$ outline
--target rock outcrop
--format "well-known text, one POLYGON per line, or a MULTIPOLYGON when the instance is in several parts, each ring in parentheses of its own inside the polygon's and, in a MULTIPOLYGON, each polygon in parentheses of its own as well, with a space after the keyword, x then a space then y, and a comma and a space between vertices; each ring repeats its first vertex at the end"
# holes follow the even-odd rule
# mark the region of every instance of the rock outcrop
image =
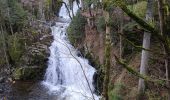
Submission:
POLYGON ((35 80, 36 78, 36 80, 41 78, 43 74, 43 68, 42 67, 34 66, 28 66, 24 67, 16 68, 13 74, 13 78, 16 80, 35 80))

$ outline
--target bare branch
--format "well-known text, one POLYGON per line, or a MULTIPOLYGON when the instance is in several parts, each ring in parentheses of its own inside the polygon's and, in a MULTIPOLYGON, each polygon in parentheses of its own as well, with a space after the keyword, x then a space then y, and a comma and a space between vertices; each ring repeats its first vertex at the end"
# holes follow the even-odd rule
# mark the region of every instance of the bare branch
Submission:
POLYGON ((95 98, 92 90, 90 86, 90 84, 84 70, 82 65, 78 59, 73 55, 70 49, 66 43, 61 43, 59 40, 58 42, 60 43, 66 47, 67 47, 67 48, 69 51, 71 55, 79 64, 83 72, 83 74, 85 78, 89 88, 92 95, 93 100, 95 100, 95 98))
POLYGON ((167 87, 166 85, 166 81, 170 81, 170 80, 164 79, 154 79, 148 76, 140 74, 139 72, 135 71, 132 67, 128 66, 125 62, 120 59, 115 55, 113 56, 115 56, 115 60, 121 65, 123 66, 121 67, 125 67, 123 68, 127 69, 127 71, 136 76, 145 80, 146 81, 158 84, 158 85, 162 85, 168 89, 170 89, 170 87, 167 87))

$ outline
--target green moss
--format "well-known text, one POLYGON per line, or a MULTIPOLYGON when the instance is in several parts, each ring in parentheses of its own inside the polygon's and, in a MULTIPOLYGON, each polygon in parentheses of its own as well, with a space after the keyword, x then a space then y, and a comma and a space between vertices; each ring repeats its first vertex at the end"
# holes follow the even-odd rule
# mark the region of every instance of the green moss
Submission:
POLYGON ((17 68, 19 69, 16 69, 13 75, 14 79, 19 80, 21 78, 22 72, 22 68, 17 68))
POLYGON ((16 80, 33 80, 38 78, 39 76, 40 78, 43 70, 44 69, 37 67, 32 66, 34 67, 29 66, 31 67, 26 67, 16 68, 13 74, 13 78, 16 80))
POLYGON ((22 41, 20 39, 20 35, 16 33, 16 34, 9 36, 8 42, 9 48, 9 53, 13 61, 17 62, 18 61, 19 61, 22 54, 24 50, 24 48, 22 44, 22 41))
POLYGON ((136 4, 128 6, 128 8, 132 11, 138 16, 142 18, 146 17, 145 16, 146 9, 147 3, 146 1, 141 1, 136 4))

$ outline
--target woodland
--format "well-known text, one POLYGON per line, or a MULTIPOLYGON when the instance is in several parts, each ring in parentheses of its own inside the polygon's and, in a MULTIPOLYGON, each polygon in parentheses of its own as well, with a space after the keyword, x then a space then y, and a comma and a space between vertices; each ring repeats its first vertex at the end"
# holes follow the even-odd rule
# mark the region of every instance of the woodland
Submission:
MULTIPOLYGON (((89 60, 90 65, 96 69, 93 79, 93 84, 95 89, 94 93, 101 97, 100 100, 170 100, 170 24, 170 0, 67 0, 68 4, 62 0, 0 0, 0 76, 0 100, 8 100, 8 95, 4 95, 9 88, 6 84, 14 84, 18 81, 39 81, 43 79, 47 65, 48 58, 50 54, 49 48, 54 38, 50 33, 52 32, 50 27, 55 26, 55 22, 59 20, 59 15, 62 5, 64 5, 68 11, 69 17, 71 21, 67 29, 67 37, 71 44, 80 52, 80 55, 89 60), (74 1, 78 7, 78 11, 74 15, 74 1)), ((95 98, 91 99, 95 100, 95 98)))

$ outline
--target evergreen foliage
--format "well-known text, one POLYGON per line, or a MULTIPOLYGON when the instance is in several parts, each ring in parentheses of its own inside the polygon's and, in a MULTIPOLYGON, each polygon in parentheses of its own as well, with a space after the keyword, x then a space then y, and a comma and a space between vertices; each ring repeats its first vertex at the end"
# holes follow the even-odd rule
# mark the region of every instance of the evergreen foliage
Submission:
POLYGON ((78 39, 79 40, 84 36, 85 26, 87 22, 86 21, 85 17, 82 16, 80 11, 78 11, 76 16, 74 17, 67 30, 68 36, 69 39, 72 44, 76 43, 77 41, 78 43, 78 39))

